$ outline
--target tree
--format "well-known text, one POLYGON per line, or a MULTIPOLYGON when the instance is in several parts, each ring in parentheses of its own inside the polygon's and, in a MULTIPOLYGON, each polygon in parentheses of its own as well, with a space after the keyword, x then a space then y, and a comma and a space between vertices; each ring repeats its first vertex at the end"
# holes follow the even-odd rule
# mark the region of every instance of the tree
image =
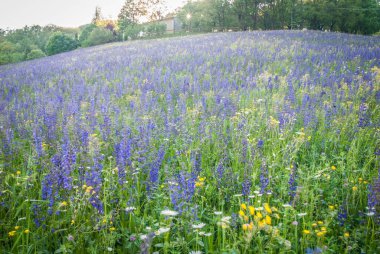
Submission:
POLYGON ((143 17, 147 12, 147 5, 145 1, 141 0, 126 0, 118 16, 118 24, 121 31, 124 31, 127 27, 136 25, 141 17, 143 17))
POLYGON ((98 22, 102 20, 101 9, 98 5, 95 9, 94 17, 93 18, 91 23, 95 25, 97 25, 98 22))
POLYGON ((79 37, 79 42, 81 46, 85 46, 85 42, 86 42, 90 34, 97 26, 93 24, 91 24, 84 26, 84 27, 81 31, 79 37))
POLYGON ((60 32, 56 32, 50 37, 46 46, 46 50, 48 55, 51 55, 72 50, 78 47, 78 42, 73 39, 67 35, 60 32))

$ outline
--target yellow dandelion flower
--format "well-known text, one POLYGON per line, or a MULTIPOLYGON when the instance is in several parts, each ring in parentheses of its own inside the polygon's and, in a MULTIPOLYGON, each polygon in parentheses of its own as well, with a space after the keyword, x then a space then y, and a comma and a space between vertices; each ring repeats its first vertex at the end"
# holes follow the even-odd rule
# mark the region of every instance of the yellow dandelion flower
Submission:
POLYGON ((248 207, 250 215, 254 215, 255 211, 255 208, 252 206, 250 206, 248 207))
POLYGON ((327 206, 329 207, 329 209, 333 211, 335 208, 335 207, 336 206, 332 205, 327 206))
POLYGON ((30 232, 30 230, 29 229, 25 229, 24 232, 25 234, 29 234, 30 232))
POLYGON ((18 170, 17 172, 16 170, 16 175, 20 175, 21 173, 22 172, 18 170))
POLYGON ((305 229, 304 231, 303 229, 303 234, 307 235, 310 234, 310 231, 305 229))
POLYGON ((112 227, 109 229, 111 232, 116 230, 116 228, 114 227, 112 227))
POLYGON ((332 165, 334 166, 331 166, 331 170, 336 170, 336 166, 332 165))
POLYGON ((16 231, 11 231, 9 232, 8 233, 9 238, 10 237, 14 237, 16 235, 16 231))
POLYGON ((67 206, 69 204, 65 201, 64 201, 60 203, 60 206, 63 207, 67 206))
POLYGON ((357 186, 353 186, 352 189, 354 192, 358 190, 358 187, 357 186))
POLYGON ((345 232, 344 235, 345 238, 349 238, 350 235, 349 232, 345 232))
POLYGON ((82 187, 83 190, 87 188, 87 185, 85 183, 82 187))
POLYGON ((261 212, 257 212, 256 215, 259 219, 263 218, 263 214, 262 216, 261 212))
POLYGON ((264 205, 263 205, 266 212, 270 214, 272 214, 272 211, 268 203, 264 203, 264 205))
POLYGON ((313 227, 317 227, 317 223, 313 223, 312 226, 313 227))
POLYGON ((16 230, 20 229, 20 226, 15 226, 14 229, 16 230))
POLYGON ((252 221, 249 225, 248 223, 248 230, 252 231, 253 229, 253 223, 252 221))
POLYGON ((90 192, 94 189, 93 188, 92 186, 87 186, 85 192, 88 193, 92 193, 90 192))
POLYGON ((245 216, 245 215, 244 211, 240 210, 239 213, 239 214, 241 217, 245 216))
POLYGON ((368 184, 368 181, 363 181, 364 184, 368 184))
POLYGON ((324 236, 326 232, 320 231, 318 233, 317 231, 317 236, 320 237, 324 236))
POLYGON ((71 225, 74 225, 75 223, 75 221, 73 220, 71 220, 71 225))
POLYGON ((242 210, 246 210, 247 208, 246 204, 242 203, 244 204, 241 204, 241 208, 242 210))
POLYGON ((272 221, 270 216, 266 215, 265 219, 265 223, 268 225, 271 225, 272 221))
POLYGON ((249 219, 249 217, 247 216, 245 216, 243 217, 244 221, 248 221, 249 219))
POLYGON ((260 229, 264 228, 266 224, 265 225, 265 220, 260 220, 262 221, 259 221, 258 225, 259 229, 260 229))
POLYGON ((323 221, 318 221, 318 223, 317 221, 318 225, 323 225, 323 221))
POLYGON ((243 224, 242 227, 243 231, 246 231, 248 229, 248 225, 250 224, 243 224))
POLYGON ((321 227, 321 231, 327 231, 327 228, 325 227, 321 227))

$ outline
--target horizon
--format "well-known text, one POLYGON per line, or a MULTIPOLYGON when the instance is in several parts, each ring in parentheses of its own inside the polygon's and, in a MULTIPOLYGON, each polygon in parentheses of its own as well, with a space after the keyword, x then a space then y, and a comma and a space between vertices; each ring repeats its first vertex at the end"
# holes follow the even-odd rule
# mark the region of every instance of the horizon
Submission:
MULTIPOLYGON (((26 26, 32 26, 37 25, 42 26, 51 25, 55 25, 59 27, 70 28, 76 28, 90 23, 94 15, 96 6, 101 7, 101 12, 104 19, 116 19, 125 1, 126 0, 115 0, 111 1, 103 0, 83 0, 79 1, 69 0, 64 1, 60 0, 52 2, 45 0, 36 0, 32 1, 26 0, 14 0, 0 3, 0 29, 9 30, 21 29, 26 26)), ((186 0, 164 0, 164 5, 167 10, 166 14, 173 11, 177 8, 183 6, 186 2, 186 0)))

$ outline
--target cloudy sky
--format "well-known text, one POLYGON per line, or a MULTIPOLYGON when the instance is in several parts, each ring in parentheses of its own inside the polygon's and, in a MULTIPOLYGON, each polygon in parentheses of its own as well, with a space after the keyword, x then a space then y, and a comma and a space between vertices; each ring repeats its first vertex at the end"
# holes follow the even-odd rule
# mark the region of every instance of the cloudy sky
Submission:
MULTIPOLYGON (((26 25, 30 26, 35 24, 43 26, 49 24, 53 24, 65 27, 77 27, 90 22, 94 14, 95 8, 97 6, 101 7, 102 13, 105 18, 111 18, 116 19, 119 12, 125 0, 0 0, 0 28, 5 29, 9 28, 10 29, 21 28, 26 25)), ((180 6, 182 6, 185 0, 165 0, 167 9, 172 10, 180 6)))

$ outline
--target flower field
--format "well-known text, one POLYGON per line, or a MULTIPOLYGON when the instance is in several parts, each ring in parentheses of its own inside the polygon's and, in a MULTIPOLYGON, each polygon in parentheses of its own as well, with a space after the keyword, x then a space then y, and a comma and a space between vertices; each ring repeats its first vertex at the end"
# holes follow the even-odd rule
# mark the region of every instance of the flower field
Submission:
POLYGON ((380 253, 380 37, 375 37, 307 31, 251 32, 221 33, 111 44, 79 50, 14 65, 0 66, 0 251, 7 253, 380 253))

